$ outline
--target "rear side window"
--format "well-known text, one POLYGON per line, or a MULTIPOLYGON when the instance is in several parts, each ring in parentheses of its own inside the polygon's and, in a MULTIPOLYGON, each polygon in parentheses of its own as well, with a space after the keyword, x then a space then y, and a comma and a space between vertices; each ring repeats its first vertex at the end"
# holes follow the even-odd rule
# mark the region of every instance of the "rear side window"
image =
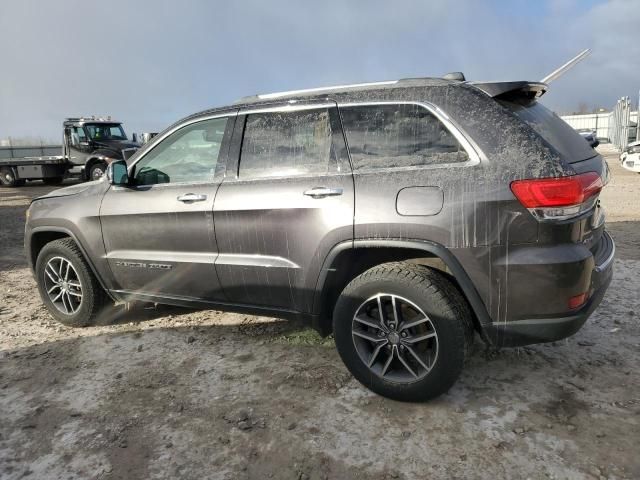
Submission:
POLYGON ((588 142, 569 125, 554 113, 541 104, 536 102, 529 106, 525 106, 520 104, 510 102, 502 101, 500 103, 507 108, 528 125, 539 135, 562 155, 571 163, 581 161, 592 157, 597 154, 591 147, 588 142))
POLYGON ((411 104, 386 104, 384 105, 350 106, 340 108, 345 132, 354 170, 364 170, 393 167, 413 167, 464 162, 468 161, 468 155, 453 135, 438 119, 422 106, 411 104))
POLYGON ((332 132, 328 108, 288 112, 269 112, 248 115, 246 122, 239 166, 239 178, 250 179, 256 178, 326 174, 337 170, 337 159, 332 147, 332 132))

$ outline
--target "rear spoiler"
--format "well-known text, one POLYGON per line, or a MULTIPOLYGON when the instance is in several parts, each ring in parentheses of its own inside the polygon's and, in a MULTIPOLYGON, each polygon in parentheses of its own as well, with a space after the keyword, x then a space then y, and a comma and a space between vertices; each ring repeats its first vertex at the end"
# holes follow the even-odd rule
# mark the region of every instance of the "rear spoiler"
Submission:
POLYGON ((493 98, 510 101, 519 101, 532 102, 544 94, 548 88, 547 84, 539 82, 519 81, 512 81, 508 82, 466 82, 474 86, 493 98))

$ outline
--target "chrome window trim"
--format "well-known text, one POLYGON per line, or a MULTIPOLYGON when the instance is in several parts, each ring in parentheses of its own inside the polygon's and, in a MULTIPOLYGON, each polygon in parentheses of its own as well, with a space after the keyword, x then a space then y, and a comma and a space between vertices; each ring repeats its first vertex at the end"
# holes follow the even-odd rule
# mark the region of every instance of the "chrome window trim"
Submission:
POLYGON ((415 168, 428 169, 458 167, 468 167, 477 165, 487 160, 485 155, 472 138, 467 135, 459 125, 437 106, 429 102, 411 101, 371 101, 369 102, 342 102, 338 103, 338 109, 342 108, 364 106, 387 105, 416 105, 424 108, 438 119, 445 127, 458 141, 469 157, 469 161, 431 165, 404 167, 389 167, 380 169, 378 168, 370 170, 359 170, 353 169, 354 173, 372 171, 406 169, 413 169, 415 168))
POLYGON ((146 185, 125 186, 119 185, 111 185, 111 190, 115 192, 122 191, 136 191, 143 192, 160 189, 169 189, 173 187, 184 187, 191 186, 195 188, 213 186, 217 185, 221 182, 215 182, 211 180, 200 180, 196 181, 172 182, 146 185))
POLYGON ((128 166, 128 174, 131 174, 132 169, 144 158, 169 136, 183 128, 193 124, 213 119, 226 117, 229 118, 238 116, 238 109, 236 109, 231 112, 220 113, 194 118, 179 124, 167 131, 153 138, 154 143, 149 149, 140 155, 140 157, 135 160, 135 162, 128 166))

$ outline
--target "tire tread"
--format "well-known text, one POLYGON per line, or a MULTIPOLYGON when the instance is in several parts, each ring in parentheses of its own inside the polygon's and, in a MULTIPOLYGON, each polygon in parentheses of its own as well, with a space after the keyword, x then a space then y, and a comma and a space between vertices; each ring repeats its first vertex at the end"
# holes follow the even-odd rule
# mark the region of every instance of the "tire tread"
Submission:
POLYGON ((84 255, 76 243, 72 238, 63 238, 51 242, 45 245, 38 256, 38 260, 52 250, 56 249, 64 252, 71 257, 70 260, 75 260, 74 266, 80 269, 84 275, 84 277, 89 279, 89 284, 83 288, 83 294, 89 303, 87 310, 83 316, 74 318, 57 316, 55 312, 52 312, 60 322, 72 327, 82 327, 94 325, 99 315, 111 301, 110 297, 106 293, 96 278, 84 257, 84 255))
MULTIPOLYGON (((417 287, 424 292, 424 295, 435 308, 458 321, 449 322, 449 326, 455 338, 454 343, 462 346, 463 361, 456 365, 447 366, 450 370, 447 375, 454 380, 443 386, 442 390, 447 391, 461 372, 464 361, 470 353, 473 342, 474 329, 471 310, 467 301, 450 279, 440 272, 424 265, 405 262, 390 262, 375 266, 356 277, 347 285, 341 294, 341 298, 357 297, 359 291, 369 283, 381 280, 393 282, 402 285, 417 287)), ((387 395, 399 400, 427 400, 443 392, 424 392, 418 393, 399 388, 397 393, 387 395)), ((334 333, 336 330, 336 322, 345 321, 334 314, 334 333)), ((339 298, 336 307, 341 302, 339 298)), ((371 381, 367 386, 372 387, 371 381)))

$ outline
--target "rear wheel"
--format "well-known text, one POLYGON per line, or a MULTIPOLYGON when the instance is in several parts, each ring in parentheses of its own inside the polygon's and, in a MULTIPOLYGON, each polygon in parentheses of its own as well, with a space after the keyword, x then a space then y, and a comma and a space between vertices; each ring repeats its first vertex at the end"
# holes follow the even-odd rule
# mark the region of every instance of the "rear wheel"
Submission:
POLYGON ((444 393, 454 384, 460 373, 473 337, 471 314, 465 300, 447 277, 436 271, 423 266, 401 262, 376 266, 357 277, 345 288, 336 304, 334 312, 334 334, 338 351, 348 369, 364 386, 381 395, 401 401, 424 401, 444 393))
POLYGON ((8 187, 14 187, 25 186, 26 180, 22 179, 18 179, 15 170, 11 167, 0 167, 0 185, 8 187))
POLYGON ((67 238, 53 241, 44 246, 37 258, 35 271, 39 292, 44 303, 48 310, 57 320, 66 325, 76 327, 82 327, 91 325, 95 323, 99 315, 110 302, 108 297, 98 282, 79 249, 72 239, 67 238))

